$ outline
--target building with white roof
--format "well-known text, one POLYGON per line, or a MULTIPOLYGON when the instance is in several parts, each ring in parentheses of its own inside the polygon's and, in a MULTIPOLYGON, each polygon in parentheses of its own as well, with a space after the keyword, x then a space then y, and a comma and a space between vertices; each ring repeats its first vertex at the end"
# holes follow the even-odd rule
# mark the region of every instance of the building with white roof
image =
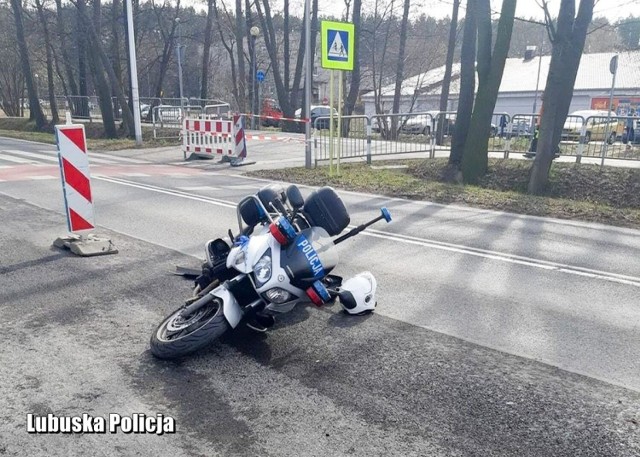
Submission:
MULTIPOLYGON (((551 56, 541 56, 529 54, 528 58, 510 58, 506 60, 504 72, 495 109, 495 113, 528 114, 539 110, 548 72, 551 56)), ((570 112, 587 109, 606 109, 612 84, 612 75, 610 71, 610 62, 615 53, 583 54, 576 80, 570 112)), ((422 112, 438 109, 444 70, 443 66, 406 79, 402 83, 400 112, 422 112)), ((619 57, 614 96, 614 109, 625 116, 630 108, 640 109, 640 51, 618 52, 619 57)), ((460 63, 453 64, 448 110, 457 110, 460 78, 460 63)), ((381 104, 384 112, 390 112, 393 102, 395 85, 391 84, 382 88, 381 104)), ((362 96, 366 115, 376 114, 373 91, 362 96)))

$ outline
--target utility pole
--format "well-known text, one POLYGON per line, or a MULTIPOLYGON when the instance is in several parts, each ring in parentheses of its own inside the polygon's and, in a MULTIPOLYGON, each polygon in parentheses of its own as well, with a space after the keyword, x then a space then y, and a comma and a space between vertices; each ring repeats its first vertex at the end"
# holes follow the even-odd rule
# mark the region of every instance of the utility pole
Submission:
POLYGON ((142 146, 141 120, 137 67, 134 32, 133 25, 133 19, 132 0, 126 0, 127 14, 127 25, 129 45, 130 83, 131 81, 132 102, 134 121, 135 140, 137 146, 142 146))
POLYGON ((304 109, 305 115, 305 167, 310 170, 311 166, 311 131, 310 116, 311 94, 311 77, 313 69, 313 65, 311 53, 311 47, 310 43, 311 39, 310 12, 310 0, 305 0, 304 16, 305 26, 305 105, 304 109))
POLYGON ((176 48, 177 52, 178 72, 179 82, 179 86, 180 106, 184 108, 183 97, 183 86, 182 63, 181 48, 180 37, 181 39, 180 30, 180 18, 176 18, 175 20, 177 24, 177 46, 176 48))
POLYGON ((256 128, 256 115, 259 115, 256 105, 257 92, 256 87, 256 75, 257 71, 256 64, 256 52, 255 48, 256 44, 256 39, 260 33, 260 29, 256 26, 252 26, 250 30, 251 40, 252 40, 251 44, 252 76, 252 101, 251 99, 252 108, 251 127, 254 131, 256 128))

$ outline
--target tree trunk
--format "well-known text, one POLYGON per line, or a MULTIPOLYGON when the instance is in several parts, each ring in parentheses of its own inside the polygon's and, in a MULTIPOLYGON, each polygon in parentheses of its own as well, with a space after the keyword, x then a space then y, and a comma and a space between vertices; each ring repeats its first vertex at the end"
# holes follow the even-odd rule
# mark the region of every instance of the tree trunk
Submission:
MULTIPOLYGON (((399 113, 401 92, 404 70, 405 47, 406 45, 407 31, 408 17, 410 4, 410 0, 404 0, 403 17, 402 17, 400 33, 400 40, 398 56, 396 67, 396 79, 393 103, 393 113, 399 113)), ((391 138, 395 140, 398 130, 398 117, 394 116, 391 120, 391 138)))
MULTIPOLYGON (((94 84, 97 94, 102 117, 103 125, 106 138, 117 138, 117 134, 111 97, 111 92, 104 74, 104 70, 102 66, 99 57, 92 52, 87 55, 90 69, 93 76, 94 84)), ((86 8, 85 0, 77 0, 76 5, 79 15, 86 18, 83 22, 84 28, 81 32, 81 40, 85 40, 94 47, 95 45, 92 34, 96 27, 98 35, 100 32, 100 18, 99 14, 100 0, 95 1, 93 12, 93 19, 90 21, 86 8)))
MULTIPOLYGON (((131 111, 127 103, 122 87, 117 79, 110 61, 105 51, 95 27, 87 14, 85 9, 78 8, 87 26, 87 30, 93 47, 97 54, 96 61, 101 63, 103 68, 106 72, 112 87, 114 88, 116 97, 119 105, 122 109, 123 121, 128 134, 132 136, 135 131, 133 116, 131 111)), ((78 0, 77 5, 82 5, 84 0, 78 0)))
MULTIPOLYGON (((66 46, 60 46, 62 55, 62 59, 70 94, 64 94, 75 96, 79 95, 78 89, 71 64, 69 55, 66 46)), ((64 30, 64 26, 62 20, 63 12, 61 0, 56 0, 56 25, 59 42, 63 43, 67 41, 64 30)), ((76 98, 69 100, 68 104, 73 115, 77 116, 82 114, 81 110, 82 106, 76 98)))
MULTIPOLYGON (((120 54, 120 35, 119 31, 118 18, 123 10, 120 4, 120 0, 113 0, 112 9, 112 15, 111 30, 112 34, 111 43, 111 58, 114 71, 118 82, 123 86, 125 82, 123 77, 123 73, 120 54)), ((129 94, 129 106, 132 102, 132 96, 129 94)), ((126 22, 124 22, 124 26, 126 29, 126 22)), ((129 54, 127 52, 127 63, 129 54)), ((129 83, 126 87, 130 87, 129 83)), ((122 16, 123 20, 126 17, 122 16)), ((115 92, 115 87, 113 91, 115 92)))
MULTIPOLYGON (((290 82, 290 44, 289 37, 290 33, 289 8, 289 0, 284 0, 283 16, 283 54, 284 60, 283 65, 284 69, 283 74, 283 82, 285 89, 288 93, 291 89, 290 82)), ((304 33, 301 35, 304 36, 304 33)))
POLYGON ((52 119, 52 123, 55 124, 59 123, 59 116, 56 103, 54 85, 53 62, 51 41, 46 17, 44 13, 43 3, 39 0, 36 0, 36 5, 38 16, 43 28, 44 41, 46 56, 47 78, 48 96, 51 109, 52 119))
POLYGON ((209 69, 211 49, 212 39, 212 34, 214 14, 213 10, 214 8, 214 0, 207 0, 207 16, 205 30, 203 55, 202 64, 201 83, 200 98, 204 100, 208 99, 208 89, 209 69))
MULTIPOLYGON (((445 69, 439 105, 439 111, 444 112, 448 110, 448 103, 452 73, 452 69, 455 50, 460 0, 454 0, 450 27, 445 69)), ((438 123, 436 129, 436 142, 439 146, 443 144, 444 131, 446 116, 439 116, 438 123)))
POLYGON ((482 9, 481 19, 478 23, 479 48, 478 63, 479 85, 468 134, 475 140, 465 143, 462 166, 463 178, 466 183, 477 183, 480 177, 486 174, 488 162, 488 144, 491 128, 491 122, 510 45, 517 0, 503 0, 502 8, 493 52, 489 59, 485 59, 483 55, 486 51, 486 39, 490 40, 491 28, 491 22, 486 20, 487 15, 490 19, 488 8, 489 0, 480 0, 485 2, 486 9, 482 9), (487 60, 491 63, 485 67, 479 63, 487 60), (484 75, 481 77, 481 68, 484 75))
POLYGON ((542 194, 546 190, 551 164, 560 141, 562 128, 567 117, 573 93, 573 89, 583 50, 588 27, 593 16, 594 0, 581 0, 577 16, 575 16, 575 3, 571 0, 562 0, 556 28, 549 22, 550 33, 552 40, 552 56, 544 93, 544 107, 535 159, 531 171, 528 192, 534 194, 542 194))
POLYGON ((39 98, 37 88, 34 83, 28 52, 24 35, 23 11, 20 0, 11 0, 11 4, 14 14, 14 18, 16 26, 16 32, 21 63, 22 70, 25 78, 30 106, 30 119, 35 120, 36 128, 40 130, 46 126, 46 121, 39 102, 39 98))
POLYGON ((87 53, 86 42, 84 38, 86 35, 83 31, 84 29, 83 20, 80 13, 77 14, 76 32, 78 59, 78 95, 82 97, 78 102, 78 110, 80 115, 90 117, 91 115, 88 96, 86 59, 87 53))
POLYGON ((231 44, 227 43, 224 35, 216 0, 213 0, 213 11, 218 31, 220 38, 220 40, 227 52, 230 60, 231 71, 232 95, 237 104, 239 97, 239 88, 237 75, 237 71, 233 49, 231 44))
MULTIPOLYGON (((452 179, 461 168, 462 160, 473 108, 475 88, 475 67, 476 45, 477 28, 476 17, 476 0, 467 0, 467 13, 465 18, 461 54, 460 85, 460 91, 453 135, 451 145, 451 152, 448 163, 452 170, 452 179)), ((444 122, 447 127, 449 122, 444 122)))
POLYGON ((236 39, 236 49, 238 73, 238 97, 237 102, 240 110, 243 114, 247 112, 246 87, 247 80, 246 76, 244 56, 244 30, 243 23, 242 0, 236 0, 236 15, 235 19, 236 25, 235 31, 236 39))
MULTIPOLYGON (((352 20, 355 30, 354 48, 352 52, 354 53, 354 68, 350 75, 350 82, 349 91, 345 103, 345 115, 352 115, 358 98, 360 87, 361 78, 360 69, 360 52, 359 39, 361 31, 361 18, 362 0, 354 0, 352 20)), ((349 125, 345 123, 347 134, 349 125)))
MULTIPOLYGON (((258 14, 264 33, 264 41, 272 64, 274 81, 279 103, 285 117, 293 117, 294 113, 294 109, 291 105, 288 91, 285 87, 283 77, 280 71, 280 67, 281 57, 277 51, 277 36, 274 28, 270 5, 268 0, 263 0, 264 14, 258 2, 256 4, 258 14)), ((290 56, 282 56, 286 60, 290 56)))
POLYGON ((174 54, 176 33, 177 23, 176 19, 178 18, 180 10, 180 0, 178 0, 175 8, 175 12, 171 20, 171 27, 168 36, 167 35, 162 27, 163 17, 162 12, 157 7, 152 6, 154 10, 164 43, 160 61, 159 69, 154 94, 155 98, 161 98, 164 96, 163 89, 164 80, 171 60, 171 56, 174 54))

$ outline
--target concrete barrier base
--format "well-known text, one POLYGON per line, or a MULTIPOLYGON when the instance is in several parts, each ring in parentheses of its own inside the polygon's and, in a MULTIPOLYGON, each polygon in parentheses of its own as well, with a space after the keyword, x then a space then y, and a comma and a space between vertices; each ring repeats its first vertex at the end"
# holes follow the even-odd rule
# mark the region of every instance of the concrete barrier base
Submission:
POLYGON ((75 234, 69 234, 69 235, 57 238, 53 243, 55 247, 63 249, 68 249, 74 254, 80 256, 92 256, 112 254, 116 254, 118 251, 111 240, 91 234, 86 236, 82 236, 75 234))

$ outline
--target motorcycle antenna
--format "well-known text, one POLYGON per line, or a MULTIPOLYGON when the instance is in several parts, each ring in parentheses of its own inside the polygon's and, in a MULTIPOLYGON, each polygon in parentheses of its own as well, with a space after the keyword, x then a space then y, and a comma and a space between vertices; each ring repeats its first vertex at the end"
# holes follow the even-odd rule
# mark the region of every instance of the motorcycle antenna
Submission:
POLYGON ((353 236, 354 236, 380 220, 385 219, 389 223, 392 219, 390 213, 385 206, 381 210, 381 215, 370 221, 366 223, 360 225, 354 228, 344 235, 334 240, 334 244, 338 244, 353 236))

